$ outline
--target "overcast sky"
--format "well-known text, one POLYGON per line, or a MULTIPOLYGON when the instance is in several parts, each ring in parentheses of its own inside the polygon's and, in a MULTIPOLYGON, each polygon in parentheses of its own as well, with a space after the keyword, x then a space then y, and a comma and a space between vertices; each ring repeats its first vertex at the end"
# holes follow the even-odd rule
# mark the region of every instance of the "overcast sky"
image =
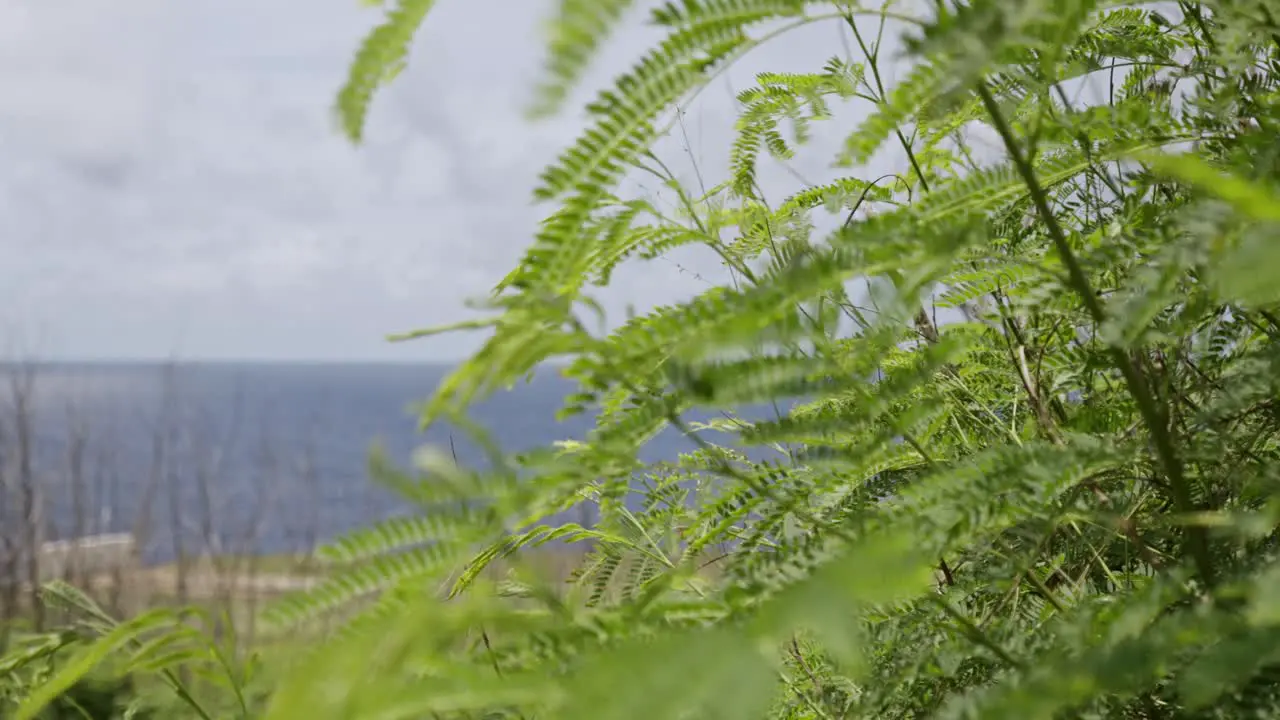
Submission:
MULTIPOLYGON (((370 360, 450 359, 472 349, 466 335, 393 346, 385 334, 464 317, 463 300, 482 295, 516 262, 544 208, 529 201, 536 174, 582 127, 574 112, 533 125, 520 116, 543 54, 539 23, 551 5, 545 0, 441 0, 414 48, 410 69, 377 99, 364 146, 352 147, 338 134, 330 113, 332 99, 358 41, 381 13, 354 0, 0 0, 0 346, 56 357, 370 360)), ((689 153, 678 136, 662 146, 662 155, 686 180, 695 181, 690 156, 697 157, 707 183, 723 178, 734 108, 729 98, 760 69, 817 70, 826 58, 843 52, 837 23, 806 28, 765 48, 701 95, 686 117, 689 153)), ((705 286, 717 265, 701 257, 682 257, 632 267, 602 297, 617 318, 629 302, 640 307, 687 297, 705 286)), ((651 31, 634 22, 614 38, 577 100, 628 66, 654 39, 651 31)), ((791 165, 809 182, 828 180, 831 142, 823 141, 791 165)), ((794 175, 776 167, 765 175, 765 189, 796 190, 794 175)), ((833 139, 851 129, 856 116, 823 132, 833 139)))

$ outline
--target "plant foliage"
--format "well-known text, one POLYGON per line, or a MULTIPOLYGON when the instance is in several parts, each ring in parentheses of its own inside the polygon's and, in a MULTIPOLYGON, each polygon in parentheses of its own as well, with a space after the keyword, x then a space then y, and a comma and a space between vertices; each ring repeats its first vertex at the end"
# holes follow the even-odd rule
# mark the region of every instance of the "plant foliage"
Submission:
MULTIPOLYGON (((275 620, 292 624, 373 597, 277 688, 265 718, 839 718, 1274 717, 1280 710, 1279 422, 1280 418, 1280 163, 1280 7, 1258 0, 1132 6, 1086 0, 940 2, 926 7, 795 0, 672 0, 647 14, 666 38, 591 103, 589 128, 545 173, 535 196, 551 206, 522 262, 495 291, 484 344, 424 405, 423 422, 464 423, 469 404, 557 357, 581 387, 564 411, 599 413, 589 437, 513 458, 492 447, 492 468, 473 471, 427 453, 410 473, 374 457, 373 474, 421 507, 421 517, 378 524, 337 541, 334 558, 361 561, 275 609, 275 620), (781 34, 814 23, 842 24, 855 50, 805 74, 766 73, 738 96, 741 110, 724 183, 702 196, 684 191, 651 149, 667 117, 737 57, 781 34), (728 279, 687 302, 656 308, 601 336, 580 320, 619 263, 702 244, 722 257, 728 279), (755 182, 765 158, 790 159, 817 124, 848 117, 849 102, 872 103, 831 160, 848 175, 769 204, 755 182), (655 172, 679 191, 684 215, 672 219, 644 200, 617 197, 618 181, 628 172, 655 172), (587 548, 567 583, 543 576, 520 560, 550 542, 587 548), (687 411, 773 401, 794 403, 772 419, 690 424, 687 411), (670 464, 644 465, 636 457, 643 443, 667 426, 688 434, 694 450, 670 464), (911 66, 897 84, 887 80, 885 44, 901 38, 911 66), (897 173, 867 178, 863 167, 887 146, 906 157, 897 173), (580 502, 600 507, 594 527, 551 521, 580 502), (1072 99, 1081 83, 1105 91, 1099 103, 1072 99), (515 570, 498 582, 485 569, 499 559, 515 570), (853 298, 852 281, 866 282, 867 298, 853 298), (983 138, 1001 149, 979 158, 983 138)), ((551 26, 549 72, 535 109, 554 110, 631 3, 563 1, 551 26)), ((365 43, 339 105, 349 133, 357 138, 374 85, 403 54, 429 3, 403 2, 365 43)))

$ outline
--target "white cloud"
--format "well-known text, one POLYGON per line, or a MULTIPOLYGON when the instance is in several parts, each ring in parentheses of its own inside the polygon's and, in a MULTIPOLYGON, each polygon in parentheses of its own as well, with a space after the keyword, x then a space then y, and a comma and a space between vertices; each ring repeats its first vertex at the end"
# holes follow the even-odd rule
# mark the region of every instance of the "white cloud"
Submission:
MULTIPOLYGON (((520 256, 542 209, 531 206, 530 193, 538 173, 578 132, 575 116, 528 124, 521 114, 540 69, 542 39, 537 31, 548 1, 441 0, 415 49, 410 69, 376 100, 365 146, 353 148, 338 134, 330 113, 332 98, 358 41, 379 15, 350 0, 62 0, 0 0, 0 194, 0 319, 50 338, 48 352, 79 357, 160 356, 174 350, 200 357, 351 358, 455 356, 468 348, 457 338, 409 346, 386 346, 385 333, 456 319, 466 298, 481 296, 520 256)), ((840 49, 835 25, 826 23, 770 46, 702 94, 685 124, 700 166, 712 182, 723 176, 733 117, 730 87, 743 88, 758 69, 813 69, 840 49)), ((665 261, 629 270, 603 298, 611 309, 670 301, 706 286, 693 273, 715 273, 714 261, 694 260, 688 273, 665 261)), ((652 31, 629 27, 612 39, 576 100, 580 102, 637 58, 653 38, 652 31)), ((665 141, 661 152, 689 181, 694 175, 679 134, 665 141)), ((795 168, 814 181, 830 177, 825 149, 797 161, 795 168)), ((790 174, 772 170, 765 178, 770 193, 795 188, 790 174)), ((831 127, 832 141, 850 127, 831 127)))

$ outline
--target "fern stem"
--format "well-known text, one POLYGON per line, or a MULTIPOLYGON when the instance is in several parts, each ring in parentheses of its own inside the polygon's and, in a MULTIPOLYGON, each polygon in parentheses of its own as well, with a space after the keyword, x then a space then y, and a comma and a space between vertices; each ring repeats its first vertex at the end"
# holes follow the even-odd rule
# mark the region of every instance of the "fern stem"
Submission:
MULTIPOLYGON (((844 20, 849 26, 872 71, 880 101, 884 102, 886 94, 878 66, 879 42, 874 46, 874 50, 868 48, 858 29, 852 13, 844 14, 844 20)), ((929 192, 929 185, 909 142, 903 134, 899 127, 895 127, 894 132, 908 159, 924 191, 929 192)))
MULTIPOLYGON (((1045 224, 1057 252, 1067 271, 1071 285, 1080 296, 1086 310, 1096 324, 1101 325, 1106 319, 1105 311, 1081 265, 1071 249, 1065 233, 1049 205, 1048 197, 1022 152, 1007 121, 1000 110, 986 82, 983 78, 977 85, 977 91, 1016 168, 1021 175, 1036 208, 1045 224)), ((1109 344, 1107 350, 1113 362, 1121 372, 1145 422, 1150 430, 1157 455, 1168 478, 1171 498, 1180 513, 1189 513, 1197 511, 1172 435, 1173 431, 1153 395, 1144 373, 1123 349, 1109 344)), ((1209 587, 1214 584, 1215 572, 1205 529, 1198 526, 1189 527, 1184 542, 1184 550, 1192 559, 1200 576, 1209 587)))
POLYGON ((711 248, 731 270, 741 273, 746 280, 754 285, 757 281, 754 274, 745 262, 735 264, 735 258, 724 248, 723 244, 715 234, 711 233, 709 229, 703 222, 692 202, 667 165, 654 153, 650 150, 645 152, 645 156, 653 160, 668 175, 664 176, 651 168, 637 164, 637 166, 653 174, 671 187, 675 189, 683 207, 700 233, 705 237, 707 246, 711 248))
POLYGON ((1025 668, 1024 664, 1014 657, 998 643, 990 638, 967 617, 959 611, 946 600, 944 596, 939 595, 932 598, 944 613, 954 620, 960 627, 962 633, 977 644, 987 649, 1002 662, 1012 669, 1021 670, 1025 668))
MULTIPOLYGON (((675 101, 674 105, 687 107, 695 99, 718 77, 751 51, 780 36, 798 28, 824 21, 841 19, 849 12, 843 11, 808 16, 774 29, 746 43, 741 47, 726 55, 724 61, 720 63, 708 73, 704 81, 691 91, 688 96, 675 101)), ((867 10, 854 10, 852 15, 872 15, 922 28, 927 24, 925 20, 905 14, 886 10, 873 11, 867 10)), ((656 134, 660 136, 671 131, 678 124, 679 118, 678 113, 656 134)))
POLYGON ((203 720, 212 720, 212 718, 190 692, 183 683, 173 671, 167 669, 162 672, 163 676, 177 696, 187 705, 203 720))
MULTIPOLYGON (((810 681, 813 688, 813 693, 820 699, 824 693, 823 685, 805 660, 797 639, 793 634, 790 644, 790 650, 798 665, 810 681)), ((817 700, 809 697, 809 693, 801 693, 805 700, 816 713, 825 718, 831 717, 820 705, 817 700)))

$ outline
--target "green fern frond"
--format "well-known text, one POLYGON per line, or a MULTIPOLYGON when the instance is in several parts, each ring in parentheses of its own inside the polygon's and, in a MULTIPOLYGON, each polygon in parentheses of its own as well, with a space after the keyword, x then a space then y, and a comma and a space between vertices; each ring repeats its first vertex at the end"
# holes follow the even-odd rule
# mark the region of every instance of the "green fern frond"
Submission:
POLYGON ((451 544, 433 544, 369 558, 354 567, 337 569, 314 586, 294 593, 273 604, 263 617, 266 622, 277 627, 297 626, 330 613, 351 607, 357 601, 366 599, 386 590, 410 583, 435 579, 443 587, 445 576, 467 557, 467 548, 451 544))
MULTIPOLYGON (((649 14, 664 39, 588 107, 589 128, 542 176, 536 198, 556 201, 518 267, 501 282, 486 307, 495 317, 461 324, 492 335, 441 383, 422 415, 472 431, 466 408, 555 356, 567 359, 565 413, 592 414, 592 430, 510 457, 477 431, 491 468, 472 471, 437 453, 408 474, 375 456, 371 474, 421 512, 339 538, 325 553, 341 562, 271 617, 298 620, 341 607, 358 611, 279 686, 266 717, 770 718, 1270 717, 1280 705, 1275 606, 1280 440, 1280 297, 1274 291, 1280 115, 1280 23, 1259 3, 1182 3, 1176 12, 1087 0, 940 4, 929 20, 816 0, 670 0, 649 14), (740 94, 727 165, 698 192, 683 189, 655 152, 660 122, 746 52, 795 27, 825 23, 854 35, 847 53, 816 69, 763 72, 740 94), (598 335, 587 331, 582 310, 604 315, 585 287, 606 284, 620 266, 691 244, 715 251, 731 277, 689 300, 663 305, 598 335), (846 166, 866 164, 889 143, 907 157, 877 179, 851 175, 792 191, 774 207, 758 191, 761 156, 787 157, 851 98, 876 105, 834 156, 846 166), (680 199, 677 212, 620 195, 619 182, 632 168, 652 172, 680 199), (886 89, 886 32, 901 25, 911 69, 886 89), (574 546, 562 577, 537 571, 534 554, 574 546), (651 440, 681 432, 691 451, 653 463, 651 440), (1101 102, 1072 96, 1081 84, 1106 92, 1101 102), (559 520, 589 510, 594 523, 559 520)), ((558 8, 540 110, 557 109, 631 4, 563 1, 558 8)), ((209 664, 194 635, 156 626, 119 665, 148 670, 209 664)), ((363 68, 402 62, 407 23, 363 68)), ((23 647, 42 664, 71 634, 23 647)), ((76 633, 112 633, 110 617, 82 621, 76 633)))
POLYGON ((895 130, 900 128, 932 97, 942 94, 947 86, 947 80, 944 71, 931 64, 922 62, 916 65, 909 74, 859 127, 846 139, 843 152, 837 157, 836 164, 840 167, 851 167, 865 164, 895 130))
POLYGON ((537 89, 529 114, 533 117, 543 117, 558 111, 571 89, 577 84, 601 43, 608 39, 609 34, 632 4, 632 0, 560 0, 554 17, 549 24, 550 34, 544 78, 537 89))
POLYGON ((438 542, 456 542, 466 537, 478 523, 472 514, 451 508, 448 513, 393 518, 381 521, 371 527, 353 531, 323 546, 319 553, 320 558, 333 563, 346 564, 362 561, 408 547, 438 542))
POLYGON ((543 173, 535 197, 542 200, 555 198, 576 187, 610 187, 627 165, 657 137, 652 121, 668 107, 707 78, 707 70, 726 58, 747 40, 738 25, 700 27, 697 32, 675 32, 643 59, 627 74, 617 79, 616 90, 604 90, 588 108, 599 119, 560 158, 543 173))
POLYGON ((651 22, 656 25, 675 28, 690 29, 702 25, 746 25, 752 23, 789 17, 802 13, 808 0, 680 0, 666 2, 652 11, 651 22))
POLYGON ((436 0, 394 0, 394 6, 387 11, 385 20, 366 36, 349 70, 348 78, 338 95, 336 107, 343 129, 350 140, 357 143, 362 139, 367 115, 373 95, 380 87, 393 79, 404 67, 410 46, 417 31, 434 5, 436 0))

